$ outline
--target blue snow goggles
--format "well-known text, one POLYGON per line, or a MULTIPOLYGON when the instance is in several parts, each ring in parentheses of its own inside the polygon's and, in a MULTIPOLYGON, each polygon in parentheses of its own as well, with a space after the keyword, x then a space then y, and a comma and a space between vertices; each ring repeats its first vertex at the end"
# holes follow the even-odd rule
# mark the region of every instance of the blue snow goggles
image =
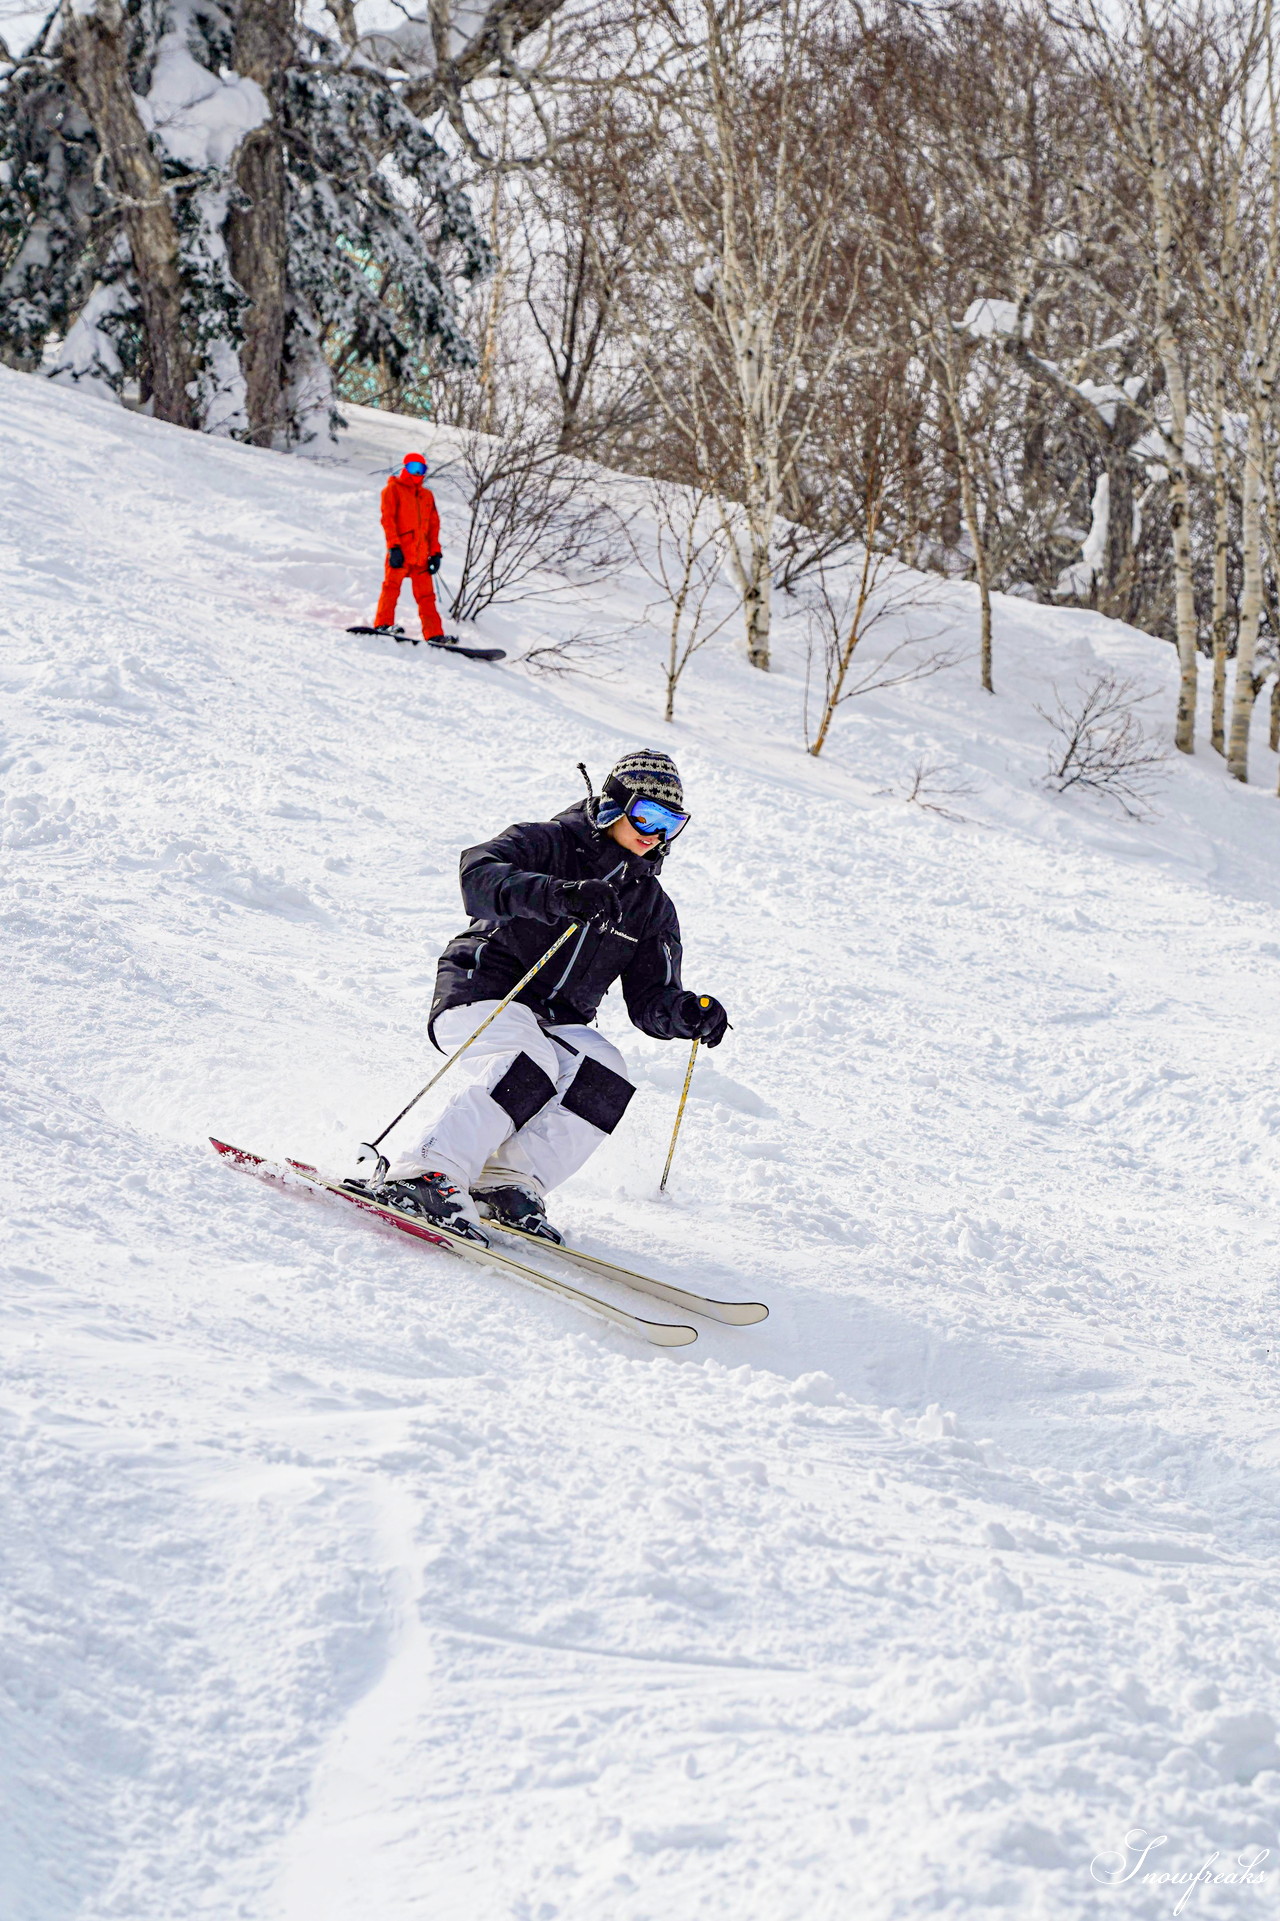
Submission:
POLYGON ((636 796, 625 809, 625 816, 637 831, 644 836, 662 835, 668 844, 683 830, 690 818, 689 814, 644 796, 636 796))
POLYGON ((426 469, 425 463, 420 461, 406 461, 404 464, 404 471, 410 475, 419 476, 425 475, 426 469))

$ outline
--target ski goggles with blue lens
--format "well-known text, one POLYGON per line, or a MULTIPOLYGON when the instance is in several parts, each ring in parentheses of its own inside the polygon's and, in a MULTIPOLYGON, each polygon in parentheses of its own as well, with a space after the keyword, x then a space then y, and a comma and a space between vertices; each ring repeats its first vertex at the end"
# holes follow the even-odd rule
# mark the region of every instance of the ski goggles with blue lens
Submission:
POLYGON ((668 844, 683 830, 690 818, 689 814, 644 796, 636 796, 627 807, 624 815, 637 831, 644 836, 662 835, 668 844))
POLYGON ((426 469, 425 463, 417 461, 406 461, 404 464, 404 471, 411 475, 418 476, 425 475, 426 469))

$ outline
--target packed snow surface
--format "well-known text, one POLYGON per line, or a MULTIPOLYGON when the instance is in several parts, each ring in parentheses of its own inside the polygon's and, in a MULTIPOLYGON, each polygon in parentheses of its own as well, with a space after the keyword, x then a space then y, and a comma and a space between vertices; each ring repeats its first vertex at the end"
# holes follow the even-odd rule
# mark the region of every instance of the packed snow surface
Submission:
POLYGON ((924 616, 962 655, 934 678, 852 703, 817 763, 802 742, 803 620, 780 621, 774 674, 752 674, 729 638, 695 658, 669 728, 640 571, 487 614, 477 632, 511 651, 497 668, 344 634, 377 592, 381 478, 424 433, 440 478, 448 581, 462 533, 448 434, 358 410, 337 459, 311 463, 186 434, 34 379, 1 371, 4 1195, 0 1441, 0 1912, 6 1921, 694 1921, 1169 1915, 1186 1887, 1143 1878, 1211 1869, 1183 1913, 1273 1915, 1280 1813, 1278 1156, 1280 1139, 1280 809, 1259 716, 1254 788, 1234 787, 1208 748, 1172 769, 1152 820, 1038 787, 1050 733, 1035 706, 1108 664, 1156 690, 1152 720, 1170 716, 1171 650, 1088 614, 997 602, 995 698, 977 689, 972 587, 941 588, 924 616), (566 805, 623 750, 653 742, 677 754, 694 818, 665 871, 685 929, 687 983, 724 999, 734 1031, 699 1063, 668 1196, 656 1187, 688 1050, 634 1035, 613 996, 603 1015, 640 1085, 628 1117, 552 1210, 584 1244, 711 1293, 767 1300, 771 1319, 664 1353, 327 1202, 271 1190, 216 1159, 208 1135, 340 1170, 437 1064, 424 1030, 437 950, 460 926, 458 850, 566 805), (540 639, 619 632, 611 678, 540 676, 517 657, 540 639), (963 769, 925 786, 942 813, 903 800, 921 760, 963 769))

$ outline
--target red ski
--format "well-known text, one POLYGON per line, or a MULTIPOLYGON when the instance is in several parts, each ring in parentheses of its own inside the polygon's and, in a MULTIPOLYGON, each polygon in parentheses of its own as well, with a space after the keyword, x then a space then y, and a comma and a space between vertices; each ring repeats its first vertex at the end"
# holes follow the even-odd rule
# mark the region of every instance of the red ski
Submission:
POLYGON ((213 1138, 210 1142, 219 1154, 244 1171, 279 1186, 333 1195, 400 1231, 546 1291, 645 1341, 664 1347, 686 1346, 697 1339, 697 1330, 688 1326, 650 1321, 569 1285, 544 1271, 497 1251, 428 1225, 420 1218, 377 1202, 371 1196, 329 1178, 307 1164, 293 1161, 277 1163, 213 1138))

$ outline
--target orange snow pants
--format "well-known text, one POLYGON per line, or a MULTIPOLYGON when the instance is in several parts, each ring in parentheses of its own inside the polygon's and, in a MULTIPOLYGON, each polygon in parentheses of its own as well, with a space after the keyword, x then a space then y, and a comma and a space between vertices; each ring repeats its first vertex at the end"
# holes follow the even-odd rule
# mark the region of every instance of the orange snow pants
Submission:
POLYGON ((442 635, 443 629, 435 598, 432 578, 424 566, 406 566, 397 570, 388 563, 374 621, 375 626, 391 626, 394 622, 401 589, 406 579, 410 581, 417 605, 424 639, 433 639, 442 635))

